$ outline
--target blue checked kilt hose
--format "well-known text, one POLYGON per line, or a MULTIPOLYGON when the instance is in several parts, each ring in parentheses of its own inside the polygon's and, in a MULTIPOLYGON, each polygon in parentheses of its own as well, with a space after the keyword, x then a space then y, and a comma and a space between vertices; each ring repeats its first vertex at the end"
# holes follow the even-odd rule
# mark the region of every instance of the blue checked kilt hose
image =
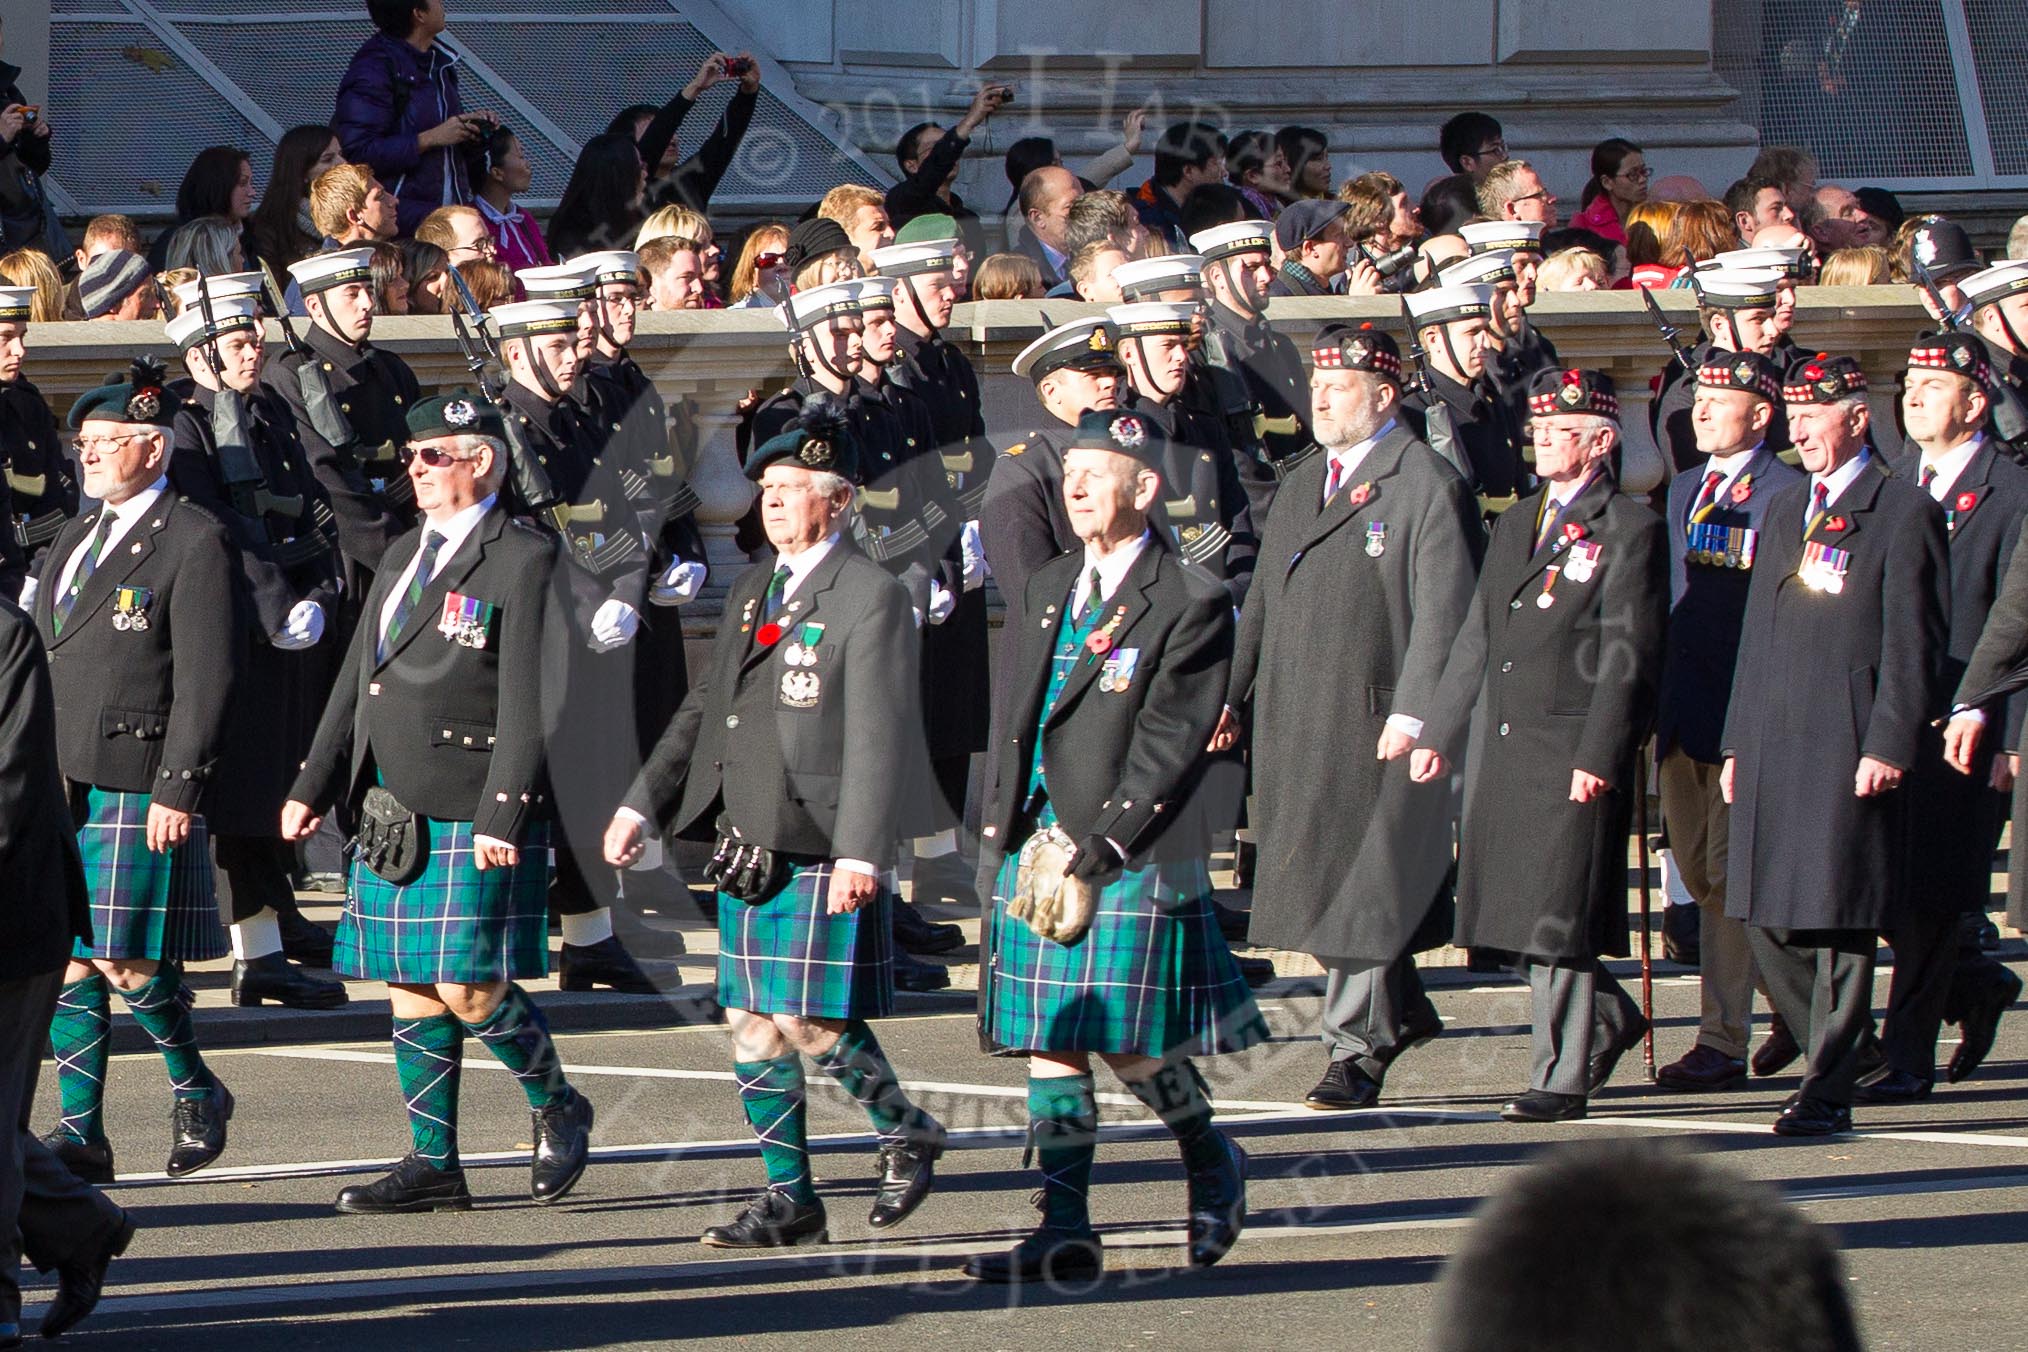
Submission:
POLYGON ((187 962, 219 958, 231 951, 216 899, 207 827, 202 817, 193 817, 187 843, 161 854, 147 849, 146 824, 151 795, 88 787, 85 791, 86 810, 77 837, 89 894, 93 942, 75 941, 73 957, 187 962))
POLYGON ((997 870, 981 968, 986 1035, 1000 1045, 1017 1051, 1134 1054, 1157 1058, 1237 1052, 1264 1040, 1268 1030, 1215 919, 1208 867, 1199 859, 1126 870, 1100 892, 1091 926, 1076 942, 1066 945, 1044 939, 1005 910, 1018 871, 1018 844, 997 870))
POLYGON ((892 893, 882 885, 871 902, 850 914, 827 915, 826 904, 832 865, 827 861, 791 864, 787 883, 766 901, 748 904, 719 892, 716 900, 719 931, 718 1000, 722 1006, 757 1013, 832 1019, 878 1018, 891 1013, 893 1004, 892 893))
POLYGON ((421 818, 431 851, 421 877, 406 886, 391 885, 355 859, 349 865, 346 903, 336 936, 334 969, 345 976, 404 984, 481 983, 542 977, 548 970, 547 898, 550 868, 549 825, 532 823, 520 845, 520 862, 514 867, 480 870, 475 867, 472 824, 421 818))

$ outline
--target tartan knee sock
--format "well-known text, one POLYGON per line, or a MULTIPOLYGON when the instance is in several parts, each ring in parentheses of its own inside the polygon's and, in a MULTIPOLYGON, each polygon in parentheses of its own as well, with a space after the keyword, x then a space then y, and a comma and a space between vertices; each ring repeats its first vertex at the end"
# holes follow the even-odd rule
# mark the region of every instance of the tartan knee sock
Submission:
POLYGON ((805 1079, 800 1058, 793 1052, 777 1058, 753 1062, 736 1061, 733 1065, 746 1118, 760 1145, 770 1187, 805 1205, 817 1200, 807 1152, 805 1079))
POLYGON ((103 1096, 110 1049, 110 986, 104 976, 96 974, 62 985, 50 1029, 51 1048, 57 1063, 57 1077, 62 1114, 56 1128, 66 1139, 83 1144, 103 1140, 103 1096))
POLYGON ((462 1058, 463 1026, 454 1016, 446 1013, 419 1019, 394 1018, 392 1036, 397 1074, 411 1129, 414 1153, 441 1169, 455 1169, 459 1163, 457 1136, 458 1091, 462 1058))
POLYGON ((1095 1152, 1097 1119, 1093 1077, 1089 1072, 1076 1076, 1030 1079, 1028 1098, 1031 1140, 1042 1175, 1043 1225, 1049 1229, 1081 1233, 1090 1232, 1088 1193, 1095 1152))
POLYGON ((202 1097, 213 1092, 215 1083, 198 1050, 189 1009, 180 998, 182 984, 180 967, 164 961, 149 981, 130 991, 121 992, 130 1012, 155 1043, 165 1062, 176 1097, 202 1097))
POLYGON ((865 1110, 874 1128, 884 1142, 898 1141, 928 1117, 905 1096, 873 1030, 862 1019, 849 1022, 832 1048, 812 1058, 817 1066, 832 1076, 865 1110))
POLYGON ((544 1016, 519 985, 511 983, 495 1011, 482 1023, 464 1025, 519 1081, 532 1107, 543 1108, 559 1102, 571 1092, 544 1016))
POLYGON ((1224 1143, 1212 1125, 1213 1112, 1193 1063, 1187 1059, 1162 1066, 1146 1079, 1125 1081, 1126 1087, 1174 1133, 1179 1142, 1186 1167, 1194 1171, 1220 1168, 1227 1158, 1224 1143))

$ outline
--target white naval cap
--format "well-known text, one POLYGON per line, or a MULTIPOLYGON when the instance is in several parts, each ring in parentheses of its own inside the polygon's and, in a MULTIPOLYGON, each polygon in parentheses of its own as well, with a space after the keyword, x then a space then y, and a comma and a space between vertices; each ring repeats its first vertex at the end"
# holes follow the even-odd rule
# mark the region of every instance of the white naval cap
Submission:
POLYGON ((1543 223, 1531 221, 1482 221, 1462 224, 1457 232, 1467 245, 1471 255, 1502 250, 1540 253, 1543 223))
POLYGON ((575 333, 579 324, 580 298, 573 296, 547 296, 542 298, 498 305, 487 314, 498 328, 502 338, 528 337, 565 332, 575 333))
POLYGON ((215 305, 223 299, 259 296, 263 288, 262 274, 258 272, 242 272, 201 277, 176 285, 171 294, 181 308, 198 307, 200 288, 215 305))
POLYGON ((1109 320, 1104 318, 1081 318, 1051 329, 1026 346, 1014 359, 1011 369, 1016 376, 1038 379, 1056 370, 1074 366, 1083 369, 1123 369, 1117 353, 1117 334, 1109 320))
POLYGON ((835 316, 860 314, 862 308, 854 279, 830 283, 792 294, 775 309, 786 327, 792 331, 805 331, 835 316))
POLYGON ((594 286, 615 282, 634 284, 638 282, 640 270, 638 253, 626 250, 610 250, 583 254, 568 260, 564 266, 589 273, 594 286))
POLYGON ((1446 284, 1426 290, 1406 293, 1403 298, 1418 327, 1489 316, 1495 293, 1492 286, 1481 284, 1446 284))
POLYGON ((952 270, 959 243, 955 238, 892 245, 872 251, 871 258, 874 266, 883 277, 898 277, 952 270))
POLYGON ((187 351, 209 338, 240 330, 253 330, 259 328, 258 303, 255 297, 248 295, 215 297, 211 300, 209 325, 203 307, 195 303, 187 304, 183 311, 166 325, 167 337, 182 351, 187 351))
POLYGON ((1273 233, 1272 223, 1262 220, 1244 220, 1211 227, 1190 236, 1189 244, 1205 262, 1212 262, 1241 253, 1258 252, 1271 253, 1273 233))
POLYGON ((1959 290, 1974 310, 2028 291, 2028 260, 2002 260, 1958 282, 1959 290))
POLYGON ((17 287, 0 287, 0 322, 25 322, 29 320, 37 292, 35 286, 17 287))
POLYGON ((1786 278, 1782 272, 1771 269, 1720 269, 1692 272, 1692 284, 1701 305, 1731 310, 1771 308, 1775 305, 1780 285, 1786 278))
POLYGON ((1809 258, 1806 250, 1799 247, 1758 246, 1727 251, 1693 264, 1693 273, 1714 270, 1731 271, 1750 271, 1773 270, 1792 280, 1807 274, 1809 267, 1809 258))
POLYGON ((522 269, 514 273, 529 299, 580 300, 590 298, 597 285, 593 271, 580 258, 567 263, 522 269))
POLYGON ((1120 339, 1159 334, 1188 334, 1201 311, 1196 302, 1144 301, 1109 307, 1105 313, 1120 339))
POLYGON ((1117 266, 1111 274, 1114 284, 1118 286, 1124 300, 1131 302, 1152 298, 1165 291, 1201 288, 1204 259, 1197 255, 1176 254, 1127 261, 1117 266))
POLYGON ((853 295, 862 310, 892 310, 895 305, 895 293, 898 283, 894 278, 883 276, 870 276, 851 280, 840 284, 850 286, 853 295))
POLYGON ((1438 279, 1441 286, 1496 286, 1500 283, 1517 281, 1513 249, 1500 248, 1474 253, 1450 263, 1439 270, 1438 279))
POLYGON ((289 265, 287 270, 304 296, 310 295, 348 283, 359 282, 371 285, 373 249, 369 248, 335 250, 313 255, 289 265))

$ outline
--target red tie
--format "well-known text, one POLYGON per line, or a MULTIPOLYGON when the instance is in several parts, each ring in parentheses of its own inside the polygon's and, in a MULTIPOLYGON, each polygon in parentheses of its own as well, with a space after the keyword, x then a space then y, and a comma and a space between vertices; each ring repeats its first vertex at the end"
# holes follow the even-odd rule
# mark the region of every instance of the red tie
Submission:
POLYGON ((1806 525, 1806 535, 1814 531, 1828 511, 1828 487, 1820 482, 1814 486, 1812 513, 1806 525))
POLYGON ((1324 492, 1324 504, 1328 506, 1342 485, 1343 471, 1342 461, 1333 456, 1330 460, 1324 492))
POLYGON ((1715 500, 1717 490, 1724 477, 1719 471, 1713 470, 1708 473, 1705 481, 1691 509, 1690 518, 1693 522, 1697 519, 1698 513, 1715 500))
POLYGON ((1921 471, 1919 485, 1924 491, 1930 491, 1938 475, 1937 469, 1933 466, 1925 466, 1921 471))

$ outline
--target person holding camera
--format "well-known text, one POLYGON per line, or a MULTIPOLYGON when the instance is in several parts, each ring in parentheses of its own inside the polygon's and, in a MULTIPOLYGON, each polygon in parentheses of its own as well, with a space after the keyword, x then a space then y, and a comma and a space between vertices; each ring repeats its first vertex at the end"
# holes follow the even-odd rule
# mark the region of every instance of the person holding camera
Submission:
POLYGON ((904 830, 907 785, 924 782, 921 722, 914 712, 919 645, 907 590, 853 543, 850 521, 859 452, 841 400, 813 399, 745 464, 777 564, 745 571, 729 591, 705 681, 693 689, 619 806, 604 836, 607 863, 628 868, 643 855, 646 834, 688 836, 716 831, 719 847, 705 875, 718 885, 718 993, 731 1033, 740 1098, 761 1150, 767 1183, 733 1222, 706 1230, 701 1241, 717 1248, 759 1248, 825 1242, 826 1210, 816 1191, 807 1149, 804 1056, 831 1075, 865 1110, 879 1138, 879 1180, 867 1224, 878 1230, 898 1225, 927 1197, 947 1135, 944 1126, 907 1098, 868 1021, 892 1009, 891 890, 883 881, 904 830))
POLYGON ((1010 85, 986 84, 977 91, 965 116, 948 131, 932 122, 919 123, 905 131, 896 144, 896 160, 905 178, 888 192, 885 204, 889 221, 897 231, 919 215, 949 214, 957 223, 969 253, 983 257, 986 251, 978 216, 953 190, 958 164, 973 135, 995 113, 1012 101, 1015 92, 1010 85))
POLYGON ((60 258, 69 248, 68 240, 49 217, 40 185, 40 176, 48 173, 51 163, 51 127, 39 106, 26 104, 18 87, 19 68, 0 61, 0 253, 33 246, 60 258))
POLYGON ((462 112, 455 57, 435 41, 448 25, 442 0, 367 0, 376 31, 355 53, 338 87, 331 127, 340 139, 347 162, 367 165, 398 199, 398 234, 408 236, 429 212, 443 205, 472 203, 473 191, 466 168, 467 144, 489 134, 498 121, 492 112, 462 112))

